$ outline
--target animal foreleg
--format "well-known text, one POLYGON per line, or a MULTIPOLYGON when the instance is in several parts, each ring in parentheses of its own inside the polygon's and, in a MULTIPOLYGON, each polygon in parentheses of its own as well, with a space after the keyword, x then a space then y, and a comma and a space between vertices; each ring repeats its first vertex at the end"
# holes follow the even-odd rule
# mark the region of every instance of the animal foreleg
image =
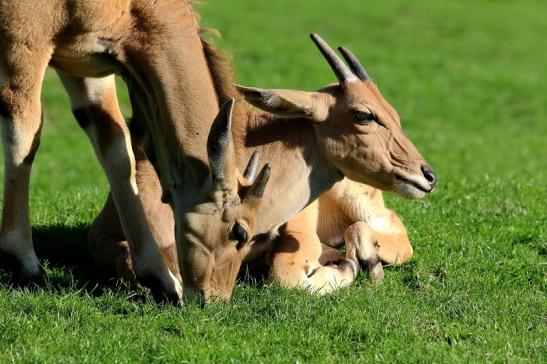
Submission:
POLYGON ((382 219, 390 221, 388 225, 382 229, 375 229, 374 233, 376 240, 376 245, 377 253, 381 260, 387 264, 400 265, 410 260, 413 254, 413 249, 411 244, 405 227, 399 218, 395 213, 390 211, 389 216, 382 219))
MULTIPOLYGON (((140 288, 132 264, 129 246, 124 234, 112 196, 110 194, 102 210, 90 227, 88 238, 89 247, 96 266, 103 274, 121 279, 129 283, 133 288, 140 288)), ((146 217, 155 239, 158 244, 165 263, 172 273, 181 281, 178 265, 176 247, 174 240, 174 224, 171 209, 160 202, 161 192, 158 178, 151 164, 146 159, 143 150, 134 146, 134 152, 137 159, 137 183, 139 190, 139 198, 145 211, 146 217)))
POLYGON ((308 276, 308 291, 321 295, 329 293, 337 289, 348 286, 353 283, 359 271, 359 265, 353 261, 344 257, 342 252, 338 251, 339 255, 336 259, 331 256, 327 265, 322 265, 319 267, 308 276))
POLYGON ((0 231, 0 249, 11 265, 14 279, 20 283, 39 280, 42 276, 41 268, 33 247, 32 236, 29 214, 29 184, 32 164, 39 145, 42 122, 42 113, 40 99, 40 92, 44 74, 52 52, 49 48, 42 49, 29 47, 28 44, 11 44, 6 46, 7 40, 0 51, 0 108, 1 130, 4 149, 5 167, 2 224, 0 231))
POLYGON ((180 302, 182 295, 182 287, 180 283, 165 265, 148 223, 140 200, 136 179, 135 159, 131 146, 130 135, 118 105, 116 94, 114 76, 97 79, 87 78, 77 78, 59 72, 60 77, 70 96, 72 106, 76 119, 87 134, 92 143, 96 154, 107 176, 122 228, 130 247, 133 268, 140 282, 151 289, 155 299, 162 301, 166 299, 172 302, 180 302))
POLYGON ((366 223, 362 222, 358 222, 349 226, 345 231, 344 236, 346 248, 346 258, 356 263, 364 265, 367 271, 369 276, 373 282, 378 282, 382 280, 384 276, 384 273, 381 260, 377 252, 377 242, 374 233, 366 223))
POLYGON ((114 202, 110 194, 102 211, 91 225, 88 236, 88 241, 91 254, 96 267, 104 274, 110 277, 114 276, 123 280, 128 283, 131 287, 136 289, 140 288, 137 278, 133 269, 129 246, 125 238, 116 210, 114 202))
POLYGON ((343 252, 322 245, 313 231, 306 234, 299 234, 281 235, 276 243, 276 250, 273 255, 272 265, 270 271, 269 280, 288 288, 302 288, 314 294, 323 295, 350 284, 354 281, 359 269, 358 264, 345 258, 343 252), (324 265, 320 262, 325 260, 329 262, 324 265))

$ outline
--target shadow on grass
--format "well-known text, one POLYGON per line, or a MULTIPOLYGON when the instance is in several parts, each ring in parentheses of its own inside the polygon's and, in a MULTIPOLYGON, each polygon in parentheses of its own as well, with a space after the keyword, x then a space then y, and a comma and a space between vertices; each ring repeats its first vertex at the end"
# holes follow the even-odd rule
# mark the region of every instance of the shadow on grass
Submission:
POLYGON ((75 273, 86 275, 90 274, 92 270, 92 264, 91 255, 87 245, 87 234, 90 226, 86 224, 75 226, 54 225, 42 226, 37 226, 33 228, 33 239, 36 252, 41 261, 47 260, 50 267, 60 268, 70 268, 75 273))
MULTIPOLYGON (((124 290, 128 293, 128 288, 121 281, 105 275, 97 271, 91 258, 91 254, 87 244, 87 238, 89 227, 88 223, 74 226, 61 225, 34 226, 32 231, 35 251, 46 272, 44 281, 39 288, 52 292, 69 291, 77 291, 94 296, 102 295, 107 292, 124 290)), ((0 265, 0 287, 11 288, 10 272, 7 263, 2 259, 0 265)))
MULTIPOLYGON (((126 293, 131 292, 131 296, 138 300, 144 299, 144 292, 135 292, 130 290, 126 284, 117 279, 108 276, 98 271, 92 260, 92 256, 87 243, 87 237, 89 229, 89 224, 71 225, 41 225, 33 227, 33 238, 35 251, 40 261, 46 270, 45 283, 40 285, 44 290, 53 292, 68 291, 79 291, 94 296, 103 295, 106 291, 110 292, 114 291, 126 293)), ((261 286, 265 283, 267 274, 267 267, 261 266, 244 266, 239 275, 237 281, 251 286, 261 286)), ((7 289, 11 287, 10 272, 8 266, 4 260, 0 257, 0 286, 7 289)))

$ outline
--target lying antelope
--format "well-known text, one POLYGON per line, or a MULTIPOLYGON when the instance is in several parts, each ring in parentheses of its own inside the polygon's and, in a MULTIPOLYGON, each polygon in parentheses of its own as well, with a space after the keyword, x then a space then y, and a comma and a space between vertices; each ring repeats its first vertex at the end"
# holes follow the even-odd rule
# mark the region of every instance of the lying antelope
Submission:
MULTIPOLYGON (((212 176, 202 190, 195 191, 203 200, 195 204, 194 211, 181 217, 174 208, 175 236, 185 298, 208 299, 212 297, 229 298, 237 274, 243 260, 251 261, 264 257, 277 233, 277 228, 289 220, 345 176, 359 182, 411 198, 422 198, 435 187, 435 176, 427 163, 402 132, 398 115, 382 96, 361 65, 349 50, 340 48, 349 68, 319 36, 313 34, 312 39, 331 66, 339 82, 315 92, 234 87, 232 74, 220 54, 203 42, 206 57, 218 100, 224 102, 233 98, 237 100, 232 119, 227 110, 217 118, 232 126, 222 139, 226 141, 223 157, 214 159, 220 163, 211 163, 212 176), (256 150, 271 164, 270 181, 258 208, 248 206, 241 198, 245 186, 238 171, 243 169, 242 161, 247 161, 256 150), (248 101, 264 111, 255 111, 246 107, 241 100, 241 94, 248 101), (222 192, 218 195, 210 192, 211 180, 219 184, 212 190, 222 192), (223 171, 221 178, 215 177, 215 171, 223 171)), ((346 254, 342 260, 338 253, 336 266, 325 266, 337 281, 353 280, 358 270, 357 260, 373 261, 372 253, 382 256, 372 244, 378 239, 371 237, 370 227, 362 222, 351 226, 345 234, 346 254)), ((123 246, 123 237, 111 233, 101 216, 94 225, 91 234, 96 256, 106 257, 102 252, 112 245, 123 246)), ((101 215, 112 216, 112 204, 107 204, 101 215)), ((401 224, 398 233, 407 237, 401 224)), ((158 219, 155 223, 162 224, 170 219, 158 219)), ((314 275, 320 276, 320 268, 314 271, 314 275)), ((313 225, 308 231, 315 233, 313 225)), ((168 237, 164 246, 170 245, 168 237)))
POLYGON ((339 249, 345 242, 354 242, 345 248, 354 263, 365 264, 370 277, 375 283, 383 278, 383 263, 399 265, 409 260, 413 252, 405 227, 395 213, 385 207, 381 190, 345 179, 336 184, 332 188, 283 226, 279 236, 269 253, 269 280, 289 288, 296 287, 307 289, 312 293, 323 294, 352 283, 356 276, 356 272, 350 271, 345 272, 338 266, 348 254, 344 255, 339 249), (356 241, 360 241, 359 249, 355 251, 356 241))
MULTIPOLYGON (((269 280, 288 288, 303 288, 317 294, 323 294, 352 283, 358 271, 353 269, 361 262, 365 261, 369 275, 375 282, 383 278, 382 262, 390 264, 399 265, 409 260, 413 251, 404 226, 396 214, 385 207, 381 190, 345 179, 336 184, 281 228, 278 236, 262 256, 253 253, 256 261, 258 255, 269 267, 269 280), (341 269, 347 258, 339 249, 347 240, 349 244, 346 250, 355 249, 350 256, 354 264, 341 269), (353 248, 360 239, 364 239, 359 250, 353 248), (365 233, 360 237, 354 235, 365 233)), ((89 238, 93 259, 103 273, 123 279, 136 289, 139 285, 132 267, 128 243, 125 239, 111 196, 90 228, 89 238)), ((161 202, 161 188, 159 180, 141 145, 133 145, 137 162, 137 182, 145 212, 166 263, 170 270, 180 279, 174 234, 174 219, 171 207, 161 202)), ((242 178, 249 183, 254 183, 257 159, 253 158, 242 178)))

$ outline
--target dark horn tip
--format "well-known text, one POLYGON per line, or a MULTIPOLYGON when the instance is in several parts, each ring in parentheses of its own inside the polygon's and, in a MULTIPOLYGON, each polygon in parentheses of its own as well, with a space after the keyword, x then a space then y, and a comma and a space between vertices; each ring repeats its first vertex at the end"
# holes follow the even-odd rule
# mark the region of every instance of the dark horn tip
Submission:
POLYGON ((226 115, 230 124, 230 122, 235 102, 235 98, 230 98, 222 104, 215 120, 220 118, 224 118, 226 115))
POLYGON ((366 81, 371 80, 368 74, 363 66, 359 61, 357 57, 346 47, 340 46, 338 50, 346 61, 350 67, 353 73, 358 76, 361 80, 366 81))
POLYGON ((258 166, 260 158, 260 152, 258 151, 254 151, 243 174, 244 177, 251 183, 253 183, 256 178, 258 166))
POLYGON ((232 109, 234 104, 235 104, 235 99, 233 98, 231 98, 226 101, 225 102, 222 107, 230 107, 228 108, 232 109))
POLYGON ((271 167, 269 163, 266 163, 261 170, 257 178, 252 185, 248 191, 245 197, 251 199, 258 199, 262 198, 264 192, 269 180, 270 176, 271 167))
POLYGON ((325 41, 319 34, 315 33, 310 33, 310 37, 313 42, 317 45, 319 46, 322 43, 326 43, 325 41))

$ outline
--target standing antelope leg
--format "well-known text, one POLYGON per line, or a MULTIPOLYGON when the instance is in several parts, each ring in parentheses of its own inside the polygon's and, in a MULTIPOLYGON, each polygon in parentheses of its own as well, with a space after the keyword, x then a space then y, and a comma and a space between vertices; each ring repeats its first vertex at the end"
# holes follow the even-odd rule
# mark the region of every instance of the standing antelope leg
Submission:
MULTIPOLYGON (((137 184, 139 191, 139 198, 143 207, 148 222, 166 265, 179 281, 181 280, 178 264, 174 232, 174 219, 172 211, 168 205, 161 202, 161 189, 160 182, 156 173, 141 147, 133 144, 133 149, 136 160, 137 184)), ((112 196, 109 195, 104 207, 93 223, 89 230, 88 240, 95 264, 105 274, 123 279, 136 289, 139 285, 132 264, 129 246, 124 234, 112 196)))
POLYGON ((114 75, 103 78, 79 78, 70 76, 62 72, 58 72, 64 86, 69 94, 74 114, 80 125, 85 131, 92 143, 96 154, 107 176, 122 228, 129 243, 134 271, 140 282, 151 288, 156 301, 166 299, 175 303, 181 298, 182 292, 180 283, 164 264, 160 252, 147 222, 139 196, 136 178, 135 158, 132 151, 129 132, 119 108, 116 95, 114 75))
POLYGON ((118 218, 115 205, 110 193, 102 210, 91 226, 89 232, 88 238, 89 246, 93 260, 97 268, 104 274, 110 277, 120 278, 126 282, 133 288, 139 288, 139 284, 134 271, 133 271, 129 245, 125 238, 121 225, 118 218))
POLYGON ((42 122, 42 113, 40 99, 40 91, 44 74, 52 52, 49 47, 41 49, 30 49, 28 45, 10 41, 9 48, 13 51, 0 56, 0 105, 1 127, 5 160, 4 195, 2 217, 2 224, 0 232, 0 250, 11 264, 14 279, 21 283, 37 280, 42 276, 40 265, 33 248, 31 228, 29 217, 29 183, 32 164, 39 145, 42 122))

